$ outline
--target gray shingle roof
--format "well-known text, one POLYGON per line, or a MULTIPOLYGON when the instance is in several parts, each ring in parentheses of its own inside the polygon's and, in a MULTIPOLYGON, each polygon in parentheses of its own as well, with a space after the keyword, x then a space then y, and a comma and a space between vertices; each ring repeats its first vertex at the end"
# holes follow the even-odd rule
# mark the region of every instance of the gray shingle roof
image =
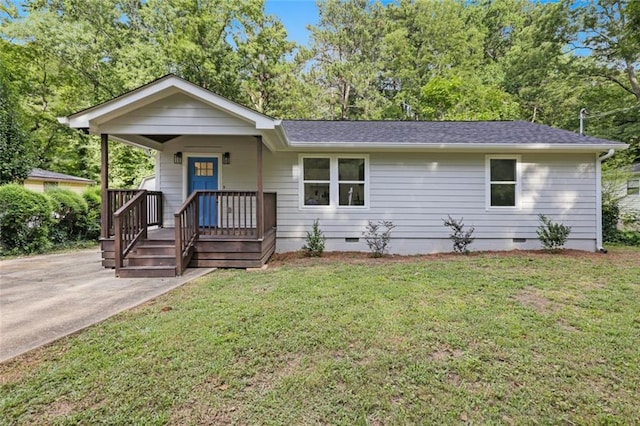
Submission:
POLYGON ((44 180, 58 181, 79 182, 93 184, 95 183, 95 181, 88 179, 71 175, 44 170, 45 169, 34 168, 29 175, 29 178, 32 178, 44 180))
POLYGON ((543 125, 522 121, 444 121, 440 122, 428 121, 321 121, 283 120, 283 126, 291 143, 316 143, 320 146, 324 143, 364 144, 373 146, 386 143, 415 144, 551 144, 615 145, 621 143, 588 136, 581 136, 576 133, 543 125))

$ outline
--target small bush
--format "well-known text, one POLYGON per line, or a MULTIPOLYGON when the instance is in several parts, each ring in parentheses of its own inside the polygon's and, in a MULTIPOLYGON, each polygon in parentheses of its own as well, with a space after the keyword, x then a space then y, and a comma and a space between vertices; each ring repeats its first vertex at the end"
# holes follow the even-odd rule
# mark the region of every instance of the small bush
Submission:
POLYGON ((100 236, 101 226, 101 194, 99 186, 91 186, 85 190, 85 191, 82 195, 88 206, 87 221, 87 233, 86 238, 89 240, 96 240, 100 236))
POLYGON ((305 240, 306 244, 302 248, 306 255, 312 257, 319 257, 323 254, 326 238, 323 233, 320 229, 319 224, 319 219, 316 219, 313 224, 311 231, 307 231, 305 240))
POLYGON ((449 215, 447 220, 443 219, 444 225, 450 228, 453 232, 450 236, 450 238, 453 242, 453 247, 455 252, 463 254, 469 254, 468 246, 476 239, 471 237, 475 229, 476 228, 472 227, 465 232, 464 229, 463 218, 457 221, 449 215))
POLYGON ((46 195, 50 198, 52 202, 54 221, 54 225, 51 229, 51 238, 55 244, 61 244, 85 238, 89 227, 88 218, 88 207, 87 203, 82 196, 67 189, 56 189, 47 190, 46 195))
POLYGON ((538 238, 545 249, 554 251, 563 248, 564 245, 571 231, 571 227, 559 223, 555 223, 542 214, 538 215, 541 223, 537 231, 538 238))
POLYGON ((611 244, 627 246, 635 246, 640 247, 640 231, 628 230, 621 231, 617 231, 613 238, 609 241, 611 244))
POLYGON ((44 251, 52 245, 48 239, 52 218, 52 207, 49 200, 45 195, 28 190, 21 186, 13 184, 0 186, 0 244, 3 254, 31 253, 44 251))
POLYGON ((380 221, 376 223, 369 220, 366 229, 362 234, 370 250, 373 257, 380 257, 384 255, 388 249, 391 238, 391 230, 396 226, 390 221, 380 221))
POLYGON ((602 224, 603 242, 610 242, 615 241, 617 233, 617 227, 620 217, 620 208, 617 200, 612 200, 608 202, 603 202, 602 207, 602 224))

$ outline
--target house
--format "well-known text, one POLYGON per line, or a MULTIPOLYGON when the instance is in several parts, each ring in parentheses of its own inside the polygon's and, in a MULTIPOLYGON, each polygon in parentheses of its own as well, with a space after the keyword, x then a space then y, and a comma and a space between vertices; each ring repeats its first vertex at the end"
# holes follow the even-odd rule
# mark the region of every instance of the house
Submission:
POLYGON ((50 171, 37 168, 34 168, 30 173, 23 183, 24 187, 30 190, 38 192, 43 192, 50 188, 55 188, 68 189, 77 193, 82 193, 90 186, 95 184, 96 182, 92 180, 80 177, 50 171))
POLYGON ((626 145, 527 122, 305 121, 274 119, 238 104, 171 74, 109 101, 58 120, 65 125, 102 136, 103 233, 101 242, 104 267, 115 267, 118 276, 179 274, 187 267, 250 267, 263 265, 274 251, 300 250, 315 218, 326 236, 326 250, 367 250, 362 234, 368 221, 391 220, 394 225, 390 252, 407 254, 452 251, 449 232, 441 220, 450 215, 476 228, 474 250, 540 249, 536 234, 539 213, 572 227, 567 247, 592 251, 601 248, 601 161, 626 145), (156 191, 108 189, 108 139, 156 150, 156 191), (149 224, 162 227, 148 232, 149 224))
POLYGON ((622 213, 636 217, 636 220, 640 220, 640 163, 636 163, 631 166, 631 176, 625 183, 623 188, 621 188, 621 193, 620 206, 622 213))

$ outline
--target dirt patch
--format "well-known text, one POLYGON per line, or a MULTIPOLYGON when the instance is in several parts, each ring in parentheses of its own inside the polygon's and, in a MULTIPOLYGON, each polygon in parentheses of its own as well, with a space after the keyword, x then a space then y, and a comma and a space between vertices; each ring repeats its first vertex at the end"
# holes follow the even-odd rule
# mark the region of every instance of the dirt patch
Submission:
POLYGON ((46 417, 55 418, 64 416, 68 416, 76 410, 76 406, 72 402, 65 400, 60 400, 54 402, 47 407, 45 414, 46 417))
POLYGON ((558 326, 563 330, 569 332, 580 332, 581 330, 568 323, 567 321, 563 319, 559 319, 557 322, 558 326))
POLYGON ((429 357, 431 360, 440 362, 449 360, 450 359, 456 359, 462 357, 464 353, 463 351, 458 349, 443 348, 435 351, 430 354, 429 357))
POLYGON ((520 293, 514 296, 515 299, 525 306, 534 309, 537 313, 545 315, 551 314, 558 311, 560 309, 560 305, 551 301, 538 293, 534 287, 527 287, 520 293))

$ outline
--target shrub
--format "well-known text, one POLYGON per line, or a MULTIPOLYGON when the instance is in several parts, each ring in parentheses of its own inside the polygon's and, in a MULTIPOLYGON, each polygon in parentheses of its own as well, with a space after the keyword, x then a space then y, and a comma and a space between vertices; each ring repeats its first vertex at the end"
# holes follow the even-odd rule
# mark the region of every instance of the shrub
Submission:
POLYGON ((49 234, 49 228, 52 222, 52 207, 49 200, 45 195, 28 190, 21 186, 13 184, 0 186, 0 247, 5 254, 12 253, 30 253, 43 251, 50 247, 49 234))
POLYGON ((306 255, 312 257, 319 257, 323 254, 326 238, 323 233, 320 229, 319 224, 319 219, 316 219, 313 223, 311 231, 307 231, 305 240, 306 244, 302 248, 306 255))
POLYGON ((636 246, 640 247, 640 231, 628 230, 620 230, 622 231, 617 231, 613 239, 609 241, 611 244, 629 246, 636 246))
POLYGON ((384 255, 388 249, 391 237, 391 230, 396 226, 390 221, 380 221, 376 223, 369 220, 366 229, 362 234, 371 252, 373 257, 380 257, 384 255), (381 231, 383 227, 385 231, 381 231))
POLYGON ((610 200, 609 202, 603 202, 602 207, 602 222, 603 242, 610 242, 615 241, 617 233, 617 227, 620 217, 620 210, 618 201, 614 200, 610 200))
POLYGON ((88 206, 87 221, 87 232, 86 239, 95 240, 100 236, 101 226, 100 218, 101 216, 101 192, 99 186, 91 186, 85 190, 85 191, 82 195, 88 206))
POLYGON ((453 247, 455 252, 463 254, 469 254, 468 246, 476 239, 471 237, 475 229, 476 228, 472 227, 465 232, 464 229, 463 218, 457 221, 449 215, 447 220, 443 219, 444 225, 450 228, 453 232, 450 236, 450 238, 453 242, 453 247))
POLYGON ((88 227, 88 208, 87 203, 82 196, 67 189, 56 189, 47 190, 46 195, 50 198, 52 202, 54 221, 54 225, 51 229, 51 238, 55 244, 63 244, 67 242, 85 238, 88 227))
POLYGON ((538 239, 540 240, 545 249, 554 251, 562 248, 564 245, 571 231, 571 227, 559 223, 555 223, 542 214, 540 214, 539 219, 541 223, 537 230, 538 239))

